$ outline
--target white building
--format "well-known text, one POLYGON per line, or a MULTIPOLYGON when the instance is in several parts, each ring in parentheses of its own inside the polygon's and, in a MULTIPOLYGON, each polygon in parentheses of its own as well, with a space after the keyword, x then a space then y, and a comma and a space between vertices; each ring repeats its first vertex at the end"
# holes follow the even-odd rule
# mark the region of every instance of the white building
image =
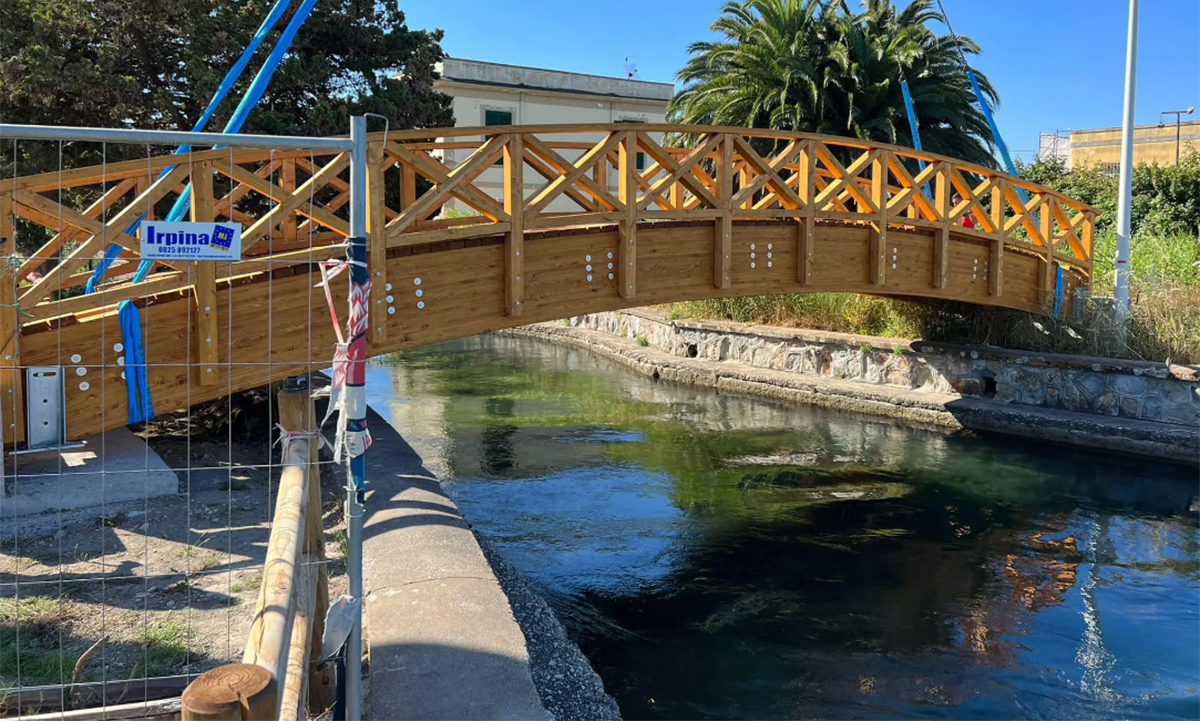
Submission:
MULTIPOLYGON (((666 107, 674 92, 673 84, 574 73, 478 61, 448 58, 440 65, 441 76, 433 87, 453 98, 452 106, 456 127, 592 123, 665 123, 666 107)), ((502 198, 502 168, 487 169, 474 184, 498 199, 502 198)), ((441 150, 444 164, 452 167, 469 155, 471 150, 441 150)), ((580 210, 574 202, 564 196, 551 203, 548 209, 553 212, 570 212, 580 210)), ((547 181, 526 165, 524 176, 527 189, 540 187, 547 181)), ((552 137, 564 141, 600 141, 602 135, 582 133, 552 137)), ((560 154, 573 161, 582 152, 565 150, 560 154)), ((616 172, 610 168, 608 185, 615 188, 616 172)), ((468 207, 458 203, 456 211, 473 213, 468 207)), ((639 153, 638 164, 642 168, 648 160, 639 153)))

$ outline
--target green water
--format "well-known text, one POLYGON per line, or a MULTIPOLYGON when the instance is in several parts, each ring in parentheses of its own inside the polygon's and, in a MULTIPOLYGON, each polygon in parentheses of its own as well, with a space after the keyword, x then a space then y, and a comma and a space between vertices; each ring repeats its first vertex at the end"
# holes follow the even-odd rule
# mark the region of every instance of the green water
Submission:
POLYGON ((371 403, 412 443, 475 527, 487 534, 546 598, 629 718, 1200 718, 1200 522, 1197 511, 1197 469, 1017 439, 920 429, 876 418, 715 394, 710 390, 652 381, 584 352, 525 339, 485 337, 432 346, 375 364, 367 377, 371 403))

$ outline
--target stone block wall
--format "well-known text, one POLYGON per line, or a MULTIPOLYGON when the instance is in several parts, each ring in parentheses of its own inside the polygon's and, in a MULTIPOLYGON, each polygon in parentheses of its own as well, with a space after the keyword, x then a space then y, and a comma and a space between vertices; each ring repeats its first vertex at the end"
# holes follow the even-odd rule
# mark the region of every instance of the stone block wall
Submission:
POLYGON ((592 314, 569 319, 574 326, 644 341, 648 346, 677 355, 868 384, 885 385, 932 393, 986 399, 1001 404, 1015 404, 1197 427, 1200 423, 1200 369, 1189 366, 1015 351, 983 346, 972 347, 723 322, 684 320, 669 321, 654 311, 640 310, 592 314))

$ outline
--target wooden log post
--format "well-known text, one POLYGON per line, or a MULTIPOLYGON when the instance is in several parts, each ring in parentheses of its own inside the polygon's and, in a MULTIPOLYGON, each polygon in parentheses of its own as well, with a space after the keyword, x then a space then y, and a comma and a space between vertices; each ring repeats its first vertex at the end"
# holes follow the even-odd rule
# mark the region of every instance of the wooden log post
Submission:
POLYGON ((620 297, 628 299, 636 298, 636 267, 637 249, 636 244, 638 188, 636 181, 637 134, 633 131, 626 131, 618 147, 618 187, 619 199, 624 209, 618 225, 618 248, 617 289, 620 297))
POLYGON ((816 213, 816 174, 815 163, 816 159, 813 140, 804 141, 799 157, 798 186, 798 194, 804 204, 797 228, 798 237, 797 260, 797 280, 802 285, 809 285, 812 281, 814 261, 814 248, 816 213))
POLYGON ((1039 278, 1039 299, 1045 311, 1049 312, 1053 311, 1055 295, 1055 273, 1053 219, 1053 205, 1056 201, 1052 196, 1041 205, 1039 218, 1041 235, 1044 241, 1043 254, 1039 278))
POLYGON ((383 142, 379 141, 368 144, 367 187, 368 191, 367 216, 368 269, 371 282, 370 296, 371 322, 368 328, 368 342, 374 345, 386 341, 388 328, 385 300, 388 295, 386 223, 384 170, 386 162, 383 142))
POLYGON ((732 209, 731 205, 733 190, 734 141, 730 135, 726 134, 721 137, 717 150, 716 165, 714 174, 716 198, 719 203, 718 214, 714 228, 714 255, 713 282, 715 287, 725 289, 731 287, 732 253, 732 209))
MULTIPOLYGON (((196 378, 200 387, 217 385, 219 373, 218 362, 219 358, 218 315, 215 261, 196 261, 192 263, 194 310, 194 343, 196 347, 196 378)), ((191 219, 195 222, 210 222, 214 220, 213 170, 211 162, 201 162, 193 165, 191 219)))
MULTIPOLYGON (((284 443, 283 466, 258 602, 243 657, 243 663, 257 665, 267 670, 275 680, 286 679, 298 598, 302 595, 300 567, 306 534, 306 518, 308 511, 311 439, 299 436, 284 443)), ((278 394, 280 424, 285 431, 302 432, 312 431, 308 390, 306 386, 299 388, 286 388, 278 394)), ((286 688, 280 688, 276 696, 278 704, 286 688)), ((279 708, 277 704, 272 718, 278 717, 279 708)), ((303 649, 306 658, 309 649, 303 649)))
POLYGON ((524 270, 525 260, 524 229, 525 195, 523 178, 524 172, 524 140, 522 135, 514 134, 505 146, 503 154, 504 182, 503 195, 505 212, 510 216, 510 228, 505 237, 505 268, 506 272, 505 295, 505 307, 509 316, 516 316, 522 313, 524 305, 524 270))
POLYGON ((182 694, 182 721, 270 721, 277 718, 279 694, 277 682, 268 670, 256 665, 243 663, 226 665, 206 672, 191 683, 182 694))

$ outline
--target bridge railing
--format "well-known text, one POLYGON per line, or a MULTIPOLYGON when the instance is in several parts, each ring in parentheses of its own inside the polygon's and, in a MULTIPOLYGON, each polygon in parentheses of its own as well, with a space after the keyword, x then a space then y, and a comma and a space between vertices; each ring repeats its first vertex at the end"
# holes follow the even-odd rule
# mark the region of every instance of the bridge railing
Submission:
POLYGON ((989 293, 1003 294, 1002 264, 1006 248, 1027 252, 1042 259, 1041 289, 1052 292, 1057 266, 1076 275, 1077 285, 1091 286, 1096 209, 1061 194, 996 170, 906 148, 837 137, 749 129, 618 123, 606 125, 513 126, 412 131, 373 136, 370 152, 372 235, 387 238, 380 249, 505 233, 507 247, 509 313, 521 313, 523 241, 529 231, 616 223, 621 235, 618 290, 623 297, 635 297, 637 223, 670 220, 710 220, 714 223, 715 286, 729 287, 731 224, 740 219, 795 220, 800 228, 797 279, 803 286, 811 277, 813 229, 819 224, 858 224, 872 227, 871 282, 884 285, 888 266, 884 249, 888 229, 932 229, 936 234, 933 286, 945 286, 949 233, 975 238, 991 246, 989 293), (382 178, 399 168, 398 206, 390 205, 382 178), (418 196, 419 184, 430 188, 418 196))

